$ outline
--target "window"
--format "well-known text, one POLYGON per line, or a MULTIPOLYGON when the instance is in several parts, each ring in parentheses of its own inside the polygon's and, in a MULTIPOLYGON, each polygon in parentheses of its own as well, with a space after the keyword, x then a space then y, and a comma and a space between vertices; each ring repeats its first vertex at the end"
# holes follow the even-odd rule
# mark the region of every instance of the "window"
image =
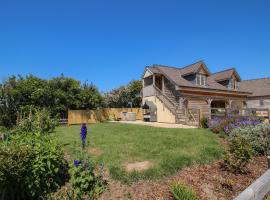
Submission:
POLYGON ((260 106, 264 106, 264 100, 260 100, 260 106))
POLYGON ((206 86, 204 85, 206 85, 206 76, 202 75, 201 76, 201 81, 202 85, 206 86))
POLYGON ((200 85, 200 79, 199 75, 196 75, 196 85, 200 85))
POLYGON ((233 88, 232 84, 233 86, 232 81, 231 79, 230 79, 228 84, 228 88, 231 89, 233 88))
POLYGON ((206 76, 201 74, 197 74, 196 77, 196 83, 197 85, 201 85, 205 86, 206 84, 206 76))
POLYGON ((234 89, 237 89, 238 88, 237 83, 236 79, 235 81, 234 79, 234 89))

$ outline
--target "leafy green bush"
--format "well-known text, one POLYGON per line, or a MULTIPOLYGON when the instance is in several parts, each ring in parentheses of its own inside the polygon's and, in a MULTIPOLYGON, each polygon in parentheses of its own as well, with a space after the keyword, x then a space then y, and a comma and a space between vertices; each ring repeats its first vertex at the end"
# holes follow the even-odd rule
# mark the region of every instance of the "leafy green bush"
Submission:
POLYGON ((81 161, 79 160, 74 160, 74 165, 70 167, 70 175, 71 177, 70 182, 72 186, 72 196, 76 199, 83 199, 83 197, 87 197, 91 199, 97 199, 98 196, 103 192, 105 185, 105 183, 99 175, 96 176, 94 173, 94 168, 90 162, 86 160, 81 161))
POLYGON ((68 167, 66 162, 64 159, 64 155, 62 149, 57 142, 53 140, 50 136, 41 136, 25 134, 19 134, 11 136, 9 140, 0 144, 0 196, 4 199, 36 199, 44 197, 50 192, 55 190, 65 182, 68 177, 68 167))
POLYGON ((18 133, 19 132, 36 133, 40 133, 44 134, 45 133, 49 133, 53 132, 57 124, 57 120, 55 118, 51 118, 50 112, 45 109, 41 109, 43 110, 35 110, 34 114, 22 120, 19 124, 17 128, 18 133))
POLYGON ((200 122, 200 126, 203 128, 208 128, 208 118, 207 117, 203 117, 200 122))
POLYGON ((229 144, 229 148, 226 153, 224 159, 224 166, 228 169, 234 172, 239 173, 246 173, 247 171, 247 165, 251 160, 253 156, 253 150, 251 145, 246 138, 242 137, 242 136, 238 134, 236 135, 230 139, 229 144))
POLYGON ((270 125, 265 123, 263 124, 259 124, 255 126, 249 126, 236 128, 232 130, 229 136, 232 138, 234 137, 238 134, 245 138, 251 145, 256 155, 265 155, 269 153, 270 143, 270 125))
POLYGON ((182 183, 175 183, 171 186, 170 190, 172 194, 174 199, 177 200, 198 200, 198 199, 194 191, 194 190, 182 183))

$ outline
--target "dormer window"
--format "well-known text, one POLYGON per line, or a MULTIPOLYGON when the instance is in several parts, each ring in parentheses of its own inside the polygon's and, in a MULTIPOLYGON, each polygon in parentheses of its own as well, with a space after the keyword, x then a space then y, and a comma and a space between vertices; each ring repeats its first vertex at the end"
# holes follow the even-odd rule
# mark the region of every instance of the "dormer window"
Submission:
POLYGON ((202 74, 196 74, 196 85, 199 85, 206 86, 206 76, 202 74))
POLYGON ((230 79, 228 85, 228 89, 233 89, 234 87, 233 88, 233 83, 234 83, 232 79, 230 79))
POLYGON ((234 89, 238 89, 237 81, 235 79, 234 82, 234 89))
POLYGON ((233 79, 229 79, 228 85, 227 88, 230 89, 237 89, 237 81, 236 80, 232 78, 233 79))

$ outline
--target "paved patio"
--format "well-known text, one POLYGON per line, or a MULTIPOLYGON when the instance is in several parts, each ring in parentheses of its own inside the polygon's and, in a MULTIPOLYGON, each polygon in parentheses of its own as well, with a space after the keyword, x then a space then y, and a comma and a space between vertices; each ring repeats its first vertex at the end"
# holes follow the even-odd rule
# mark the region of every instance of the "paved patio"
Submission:
POLYGON ((122 123, 129 124, 144 125, 156 127, 167 128, 197 128, 197 127, 185 125, 179 124, 162 123, 154 122, 146 122, 138 120, 136 121, 110 121, 113 123, 122 123))

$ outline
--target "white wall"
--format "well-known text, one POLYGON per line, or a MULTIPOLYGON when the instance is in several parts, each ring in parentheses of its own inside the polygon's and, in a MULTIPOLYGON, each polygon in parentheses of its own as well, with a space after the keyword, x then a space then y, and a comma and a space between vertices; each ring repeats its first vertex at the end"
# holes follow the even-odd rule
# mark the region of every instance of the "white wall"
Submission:
POLYGON ((157 109, 157 122, 168 123, 175 123, 175 115, 170 112, 169 109, 168 110, 159 99, 154 96, 150 96, 152 97, 144 97, 143 100, 143 104, 147 99, 147 101, 151 101, 152 102, 156 105, 157 109))

